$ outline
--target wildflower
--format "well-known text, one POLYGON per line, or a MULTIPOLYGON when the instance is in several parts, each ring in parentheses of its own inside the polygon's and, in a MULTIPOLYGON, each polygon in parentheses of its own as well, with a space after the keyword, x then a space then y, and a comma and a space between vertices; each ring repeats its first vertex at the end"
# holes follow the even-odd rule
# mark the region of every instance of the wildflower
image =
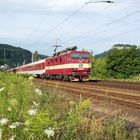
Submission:
POLYGON ((31 116, 36 114, 37 112, 37 111, 33 109, 29 109, 27 112, 30 116, 31 114, 31 116))
POLYGON ((2 118, 0 121, 0 123, 2 126, 7 124, 9 120, 6 118, 2 118))
POLYGON ((1 89, 0 87, 0 92, 2 92, 5 88, 3 86, 1 89))
POLYGON ((39 89, 35 89, 36 94, 41 95, 42 95, 42 91, 39 89))
POLYGON ((14 140, 16 136, 17 135, 13 135, 10 139, 9 137, 9 140, 14 140))
POLYGON ((8 106, 7 111, 11 112, 13 110, 9 107, 8 106))
POLYGON ((17 127, 23 123, 19 122, 13 122, 15 123, 11 123, 13 124, 8 127, 12 129, 13 129, 17 127))
POLYGON ((54 130, 54 128, 48 128, 50 129, 45 129, 44 133, 45 131, 45 133, 48 137, 49 138, 52 136, 53 137, 55 133, 54 130))
POLYGON ((13 124, 8 127, 12 129, 16 128, 16 125, 13 124))

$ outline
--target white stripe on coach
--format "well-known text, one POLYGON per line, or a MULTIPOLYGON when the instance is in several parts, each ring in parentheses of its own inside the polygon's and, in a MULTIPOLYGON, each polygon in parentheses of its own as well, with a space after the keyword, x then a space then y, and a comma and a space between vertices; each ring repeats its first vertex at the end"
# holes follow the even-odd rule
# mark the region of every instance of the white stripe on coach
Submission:
POLYGON ((65 64, 52 66, 47 66, 46 65, 45 70, 52 70, 61 69, 74 68, 91 68, 91 64, 89 63, 90 64, 85 64, 81 63, 81 64, 78 63, 79 64, 76 63, 74 64, 65 64), (84 66, 80 67, 80 65, 82 64, 84 66))
POLYGON ((45 70, 35 70, 31 71, 21 71, 16 73, 23 74, 30 74, 34 75, 37 74, 41 74, 45 73, 45 70))

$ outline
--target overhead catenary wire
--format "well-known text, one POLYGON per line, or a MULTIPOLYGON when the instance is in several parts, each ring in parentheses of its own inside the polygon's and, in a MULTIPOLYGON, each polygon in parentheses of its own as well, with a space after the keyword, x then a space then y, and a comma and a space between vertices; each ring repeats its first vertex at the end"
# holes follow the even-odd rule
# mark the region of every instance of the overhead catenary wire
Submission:
POLYGON ((74 15, 84 8, 86 5, 85 3, 84 5, 82 5, 79 9, 75 11, 71 14, 65 18, 61 21, 55 26, 42 35, 39 39, 33 42, 33 44, 34 44, 40 40, 45 37, 56 29, 69 19, 74 15))
MULTIPOLYGON (((98 32, 94 33, 94 35, 92 35, 92 37, 98 34, 106 33, 110 31, 113 31, 111 30, 115 28, 116 30, 117 29, 121 27, 123 27, 127 25, 129 25, 136 22, 140 21, 140 19, 137 19, 137 20, 130 22, 126 23, 116 26, 113 27, 106 30, 105 30, 98 32), (116 27, 117 27, 118 28, 116 28, 116 27)), ((91 35, 90 33, 89 35, 88 35, 85 37, 81 37, 80 40, 83 39, 85 39, 91 35)))
MULTIPOLYGON (((137 31, 138 30, 140 30, 140 27, 136 28, 135 28, 131 30, 120 33, 113 36, 111 36, 110 38, 118 37, 122 35, 126 34, 137 31)), ((95 44, 105 40, 109 38, 109 37, 104 37, 106 38, 103 38, 99 40, 93 42, 89 44, 86 45, 95 44)))
POLYGON ((140 13, 140 10, 138 10, 134 12, 126 15, 113 21, 99 26, 91 30, 84 33, 82 33, 68 40, 67 42, 78 39, 79 38, 83 36, 86 36, 91 33, 95 33, 96 31, 97 30, 110 25, 114 24, 123 20, 136 14, 140 13))
MULTIPOLYGON (((89 17, 87 18, 86 16, 86 19, 79 23, 74 26, 67 31, 67 33, 65 33, 64 32, 65 38, 68 32, 68 34, 73 32, 71 32, 72 29, 76 29, 80 27, 80 25, 81 25, 86 22, 91 20, 91 17, 89 17)), ((111 6, 111 4, 106 6, 100 11, 100 12, 94 16, 94 18, 99 15, 101 15, 99 13, 101 13, 106 10, 111 6)))
MULTIPOLYGON (((50 13, 46 13, 42 18, 35 28, 29 35, 27 38, 26 42, 28 42, 32 37, 36 31, 37 31, 44 21, 49 14, 50 13)), ((51 11, 55 5, 56 5, 57 1, 59 1, 59 0, 55 0, 53 4, 47 9, 50 11, 51 11)))

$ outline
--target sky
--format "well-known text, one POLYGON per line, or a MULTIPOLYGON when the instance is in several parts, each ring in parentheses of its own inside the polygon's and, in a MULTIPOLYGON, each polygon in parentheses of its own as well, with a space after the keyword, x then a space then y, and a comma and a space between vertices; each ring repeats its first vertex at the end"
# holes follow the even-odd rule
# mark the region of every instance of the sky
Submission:
POLYGON ((33 52, 36 50, 42 54, 48 55, 52 55, 54 49, 53 45, 61 45, 61 48, 58 48, 58 51, 70 47, 77 46, 79 51, 85 49, 89 51, 93 51, 95 55, 103 52, 109 49, 115 44, 121 43, 126 44, 131 44, 140 45, 140 0, 113 0, 114 3, 101 2, 101 0, 0 0, 0 43, 4 44, 8 44, 26 49, 27 49, 33 52), (87 4, 87 2, 91 2, 87 4))

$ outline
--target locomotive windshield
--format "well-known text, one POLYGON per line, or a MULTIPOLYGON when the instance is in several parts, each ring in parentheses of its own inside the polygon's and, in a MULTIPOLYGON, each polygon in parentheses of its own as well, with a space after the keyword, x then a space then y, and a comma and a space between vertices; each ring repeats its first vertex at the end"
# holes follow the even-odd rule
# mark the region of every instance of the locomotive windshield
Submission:
POLYGON ((80 58, 80 54, 72 54, 72 59, 75 60, 79 60, 80 58))
POLYGON ((81 54, 81 59, 89 60, 89 54, 81 54))
POLYGON ((72 54, 71 58, 74 60, 81 60, 79 59, 89 60, 89 54, 72 54))

